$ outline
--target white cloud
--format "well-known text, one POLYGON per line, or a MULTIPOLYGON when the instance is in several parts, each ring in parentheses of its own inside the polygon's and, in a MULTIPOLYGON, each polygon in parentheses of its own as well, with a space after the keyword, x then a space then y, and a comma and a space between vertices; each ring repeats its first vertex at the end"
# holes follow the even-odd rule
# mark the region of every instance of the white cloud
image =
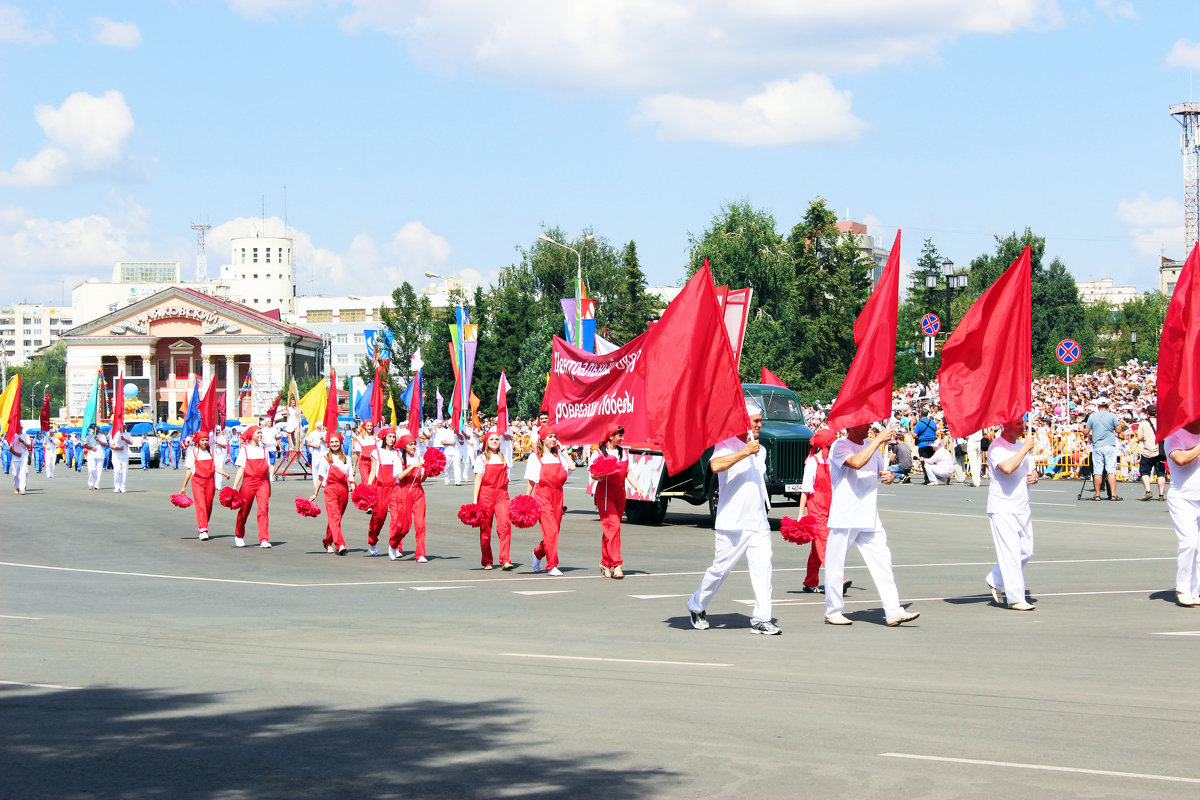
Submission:
POLYGON ((122 152, 123 146, 135 127, 132 114, 121 92, 112 89, 99 97, 82 92, 72 94, 57 108, 40 104, 35 110, 35 118, 51 143, 29 159, 18 159, 10 171, 0 173, 0 186, 28 188, 45 188, 59 186, 99 174, 115 175, 133 165, 122 152))
POLYGON ((93 38, 97 44, 128 49, 132 49, 141 43, 142 38, 139 26, 133 22, 118 22, 102 17, 92 18, 93 38))
POLYGON ((272 20, 285 15, 310 13, 321 4, 315 0, 227 0, 228 4, 233 11, 244 18, 263 21, 272 20))
POLYGON ((1200 68, 1200 43, 1192 43, 1185 39, 1177 40, 1166 58, 1166 62, 1169 66, 1193 69, 1200 68))
POLYGON ((1125 225, 1136 249, 1144 254, 1156 257, 1163 255, 1174 258, 1181 258, 1184 245, 1184 211, 1181 203, 1175 197, 1167 197, 1160 200, 1152 200, 1144 191, 1135 199, 1118 203, 1116 218, 1125 225))
POLYGON ((0 43, 8 43, 30 45, 41 45, 50 43, 54 41, 53 34, 47 29, 40 30, 29 27, 24 10, 10 4, 0 4, 0 43))
POLYGON ((768 84, 760 93, 732 102, 687 97, 677 94, 651 96, 641 102, 639 112, 633 119, 634 124, 658 124, 658 138, 664 140, 694 140, 722 142, 742 146, 773 146, 853 140, 867 124, 851 113, 851 92, 837 90, 830 79, 822 75, 807 74, 794 81, 781 81, 768 84))

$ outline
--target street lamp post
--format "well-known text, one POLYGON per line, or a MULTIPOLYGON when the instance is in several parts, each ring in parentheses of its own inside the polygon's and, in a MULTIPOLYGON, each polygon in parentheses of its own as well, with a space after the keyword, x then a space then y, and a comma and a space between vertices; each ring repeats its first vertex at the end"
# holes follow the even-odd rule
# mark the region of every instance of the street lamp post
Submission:
MULTIPOLYGON (((940 274, 945 280, 945 311, 944 328, 948 337, 952 324, 951 312, 953 297, 967 288, 969 281, 969 276, 963 272, 959 272, 953 262, 947 258, 940 263, 940 274)), ((926 275, 926 288, 930 290, 936 289, 939 279, 938 275, 930 273, 926 275)))
MULTIPOLYGON (((582 315, 583 311, 580 305, 582 298, 580 294, 582 283, 582 259, 580 251, 565 244, 557 241, 542 233, 537 237, 539 241, 561 247, 574 253, 577 257, 576 311, 575 340, 576 346, 582 346, 582 315)), ((588 234, 583 238, 584 244, 594 241, 594 235, 588 234)))
POLYGON ((1135 361, 1137 358, 1137 353, 1136 349, 1138 338, 1138 332, 1135 330, 1131 330, 1130 335, 1130 341, 1131 345, 1132 357, 1135 361))
POLYGON ((30 411, 31 415, 33 414, 34 404, 36 396, 36 391, 38 386, 44 385, 44 383, 39 381, 34 384, 31 390, 30 411))

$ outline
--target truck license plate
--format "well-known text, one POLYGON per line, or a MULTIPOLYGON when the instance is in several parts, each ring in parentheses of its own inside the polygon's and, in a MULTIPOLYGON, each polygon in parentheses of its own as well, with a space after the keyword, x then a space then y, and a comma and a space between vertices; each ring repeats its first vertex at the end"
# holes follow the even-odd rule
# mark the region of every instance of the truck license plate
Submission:
POLYGON ((785 489, 785 493, 797 493, 801 492, 801 484, 785 484, 784 491, 785 489))

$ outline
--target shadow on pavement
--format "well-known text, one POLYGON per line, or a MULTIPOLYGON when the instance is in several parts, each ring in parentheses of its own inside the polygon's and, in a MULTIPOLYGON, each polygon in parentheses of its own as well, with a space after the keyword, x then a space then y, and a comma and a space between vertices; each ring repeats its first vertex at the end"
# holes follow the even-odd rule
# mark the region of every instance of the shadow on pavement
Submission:
POLYGON ((6 797, 166 798, 407 798, 580 797, 635 798, 657 793, 678 776, 662 770, 632 770, 608 766, 620 753, 575 753, 569 743, 535 742, 526 730, 531 714, 511 702, 452 703, 421 700, 360 711, 298 706, 218 712, 216 696, 109 689, 82 689, 33 694, 16 690, 0 690, 0 772, 4 777, 6 797))
MULTIPOLYGON (((712 629, 723 629, 750 628, 750 617, 745 614, 707 614, 707 619, 712 629)), ((693 630, 690 616, 671 617, 663 621, 671 628, 687 630, 693 630)))

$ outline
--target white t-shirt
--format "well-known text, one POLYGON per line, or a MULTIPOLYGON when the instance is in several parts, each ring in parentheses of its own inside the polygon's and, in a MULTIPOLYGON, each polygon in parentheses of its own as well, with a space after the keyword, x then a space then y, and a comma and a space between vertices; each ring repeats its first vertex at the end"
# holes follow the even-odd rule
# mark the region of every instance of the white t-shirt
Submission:
POLYGON ((815 478, 820 466, 822 462, 817 454, 817 450, 815 447, 806 460, 804 465, 800 493, 809 494, 815 493, 815 478))
MULTIPOLYGON (((765 472, 766 448, 762 446, 756 455, 739 460, 728 469, 718 474, 719 496, 715 528, 719 530, 742 531, 753 531, 769 529, 766 506, 768 500, 763 476, 765 472)), ((717 444, 714 448, 712 458, 733 455, 747 444, 737 437, 731 437, 717 444)))
POLYGON ((394 449, 389 450, 382 447, 378 447, 371 453, 371 459, 375 462, 379 464, 380 469, 384 466, 391 466, 394 479, 403 468, 399 456, 399 451, 394 449))
POLYGON ((130 446, 133 440, 127 432, 123 431, 112 436, 110 445, 113 454, 113 458, 124 463, 128 463, 130 456, 130 446))
POLYGON ((264 460, 268 458, 267 449, 262 446, 256 446, 252 444, 245 444, 239 448, 235 466, 241 469, 245 467, 248 459, 255 459, 264 460))
POLYGON ((185 458, 185 469, 195 471, 196 463, 197 460, 214 460, 211 452, 207 452, 201 451, 198 447, 188 448, 185 458))
POLYGON ((846 460, 871 446, 866 440, 861 444, 856 444, 847 438, 840 438, 831 447, 829 460, 832 486, 832 495, 828 526, 834 528, 872 529, 880 526, 877 510, 877 492, 880 472, 884 469, 883 459, 878 449, 861 469, 855 470, 845 466, 846 460))
POLYGON ((301 420, 301 413, 298 407, 289 406, 287 410, 287 416, 285 426, 285 431, 289 433, 296 431, 300 428, 301 420))
POLYGON ((944 481, 953 475, 956 463, 954 458, 946 447, 938 447, 930 458, 926 459, 925 464, 939 479, 944 481))
POLYGON ((277 439, 276 430, 272 427, 262 427, 261 429, 263 446, 274 451, 277 439))
POLYGON ((1030 491, 1025 477, 1034 470, 1034 463, 1031 455, 1027 454, 1021 465, 1010 474, 1005 474, 998 468, 998 464, 1010 460, 1022 447, 1021 442, 1013 443, 1001 436, 992 441, 986 454, 986 460, 991 477, 988 496, 987 513, 1006 513, 1025 514, 1030 512, 1030 491))
POLYGON ((536 451, 528 457, 524 479, 535 484, 540 481, 541 466, 543 463, 547 464, 560 463, 565 471, 569 471, 570 463, 562 449, 560 449, 559 454, 555 455, 548 450, 540 457, 536 456, 536 451))
POLYGON ((1166 437, 1165 448, 1170 462, 1171 484, 1169 496, 1195 501, 1200 499, 1200 458, 1195 459, 1186 465, 1180 465, 1169 459, 1171 452, 1177 450, 1188 450, 1200 442, 1200 435, 1190 433, 1184 429, 1180 429, 1166 437))
POLYGON ((475 457, 474 462, 474 472, 477 474, 483 474, 486 470, 487 463, 508 465, 502 454, 490 456, 485 463, 485 457, 481 454, 475 457))
POLYGON ((342 473, 347 477, 347 482, 352 473, 351 466, 348 459, 344 461, 336 458, 329 460, 322 458, 320 462, 322 466, 319 474, 324 475, 328 480, 328 473, 335 470, 342 473))

